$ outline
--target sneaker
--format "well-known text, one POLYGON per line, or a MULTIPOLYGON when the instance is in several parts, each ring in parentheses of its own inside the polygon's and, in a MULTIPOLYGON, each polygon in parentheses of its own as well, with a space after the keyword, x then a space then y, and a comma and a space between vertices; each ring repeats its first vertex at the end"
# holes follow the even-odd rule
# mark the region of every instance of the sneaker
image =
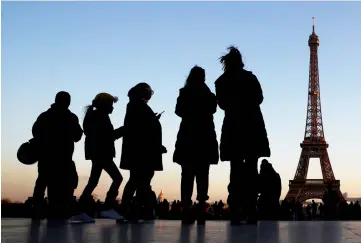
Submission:
POLYGON ((119 214, 116 210, 112 209, 108 210, 104 210, 100 212, 100 217, 103 218, 114 219, 118 221, 120 221, 124 220, 124 217, 119 214))
POLYGON ((71 217, 69 221, 72 223, 95 223, 95 220, 91 217, 85 213, 81 213, 77 215, 76 215, 72 217, 71 217))

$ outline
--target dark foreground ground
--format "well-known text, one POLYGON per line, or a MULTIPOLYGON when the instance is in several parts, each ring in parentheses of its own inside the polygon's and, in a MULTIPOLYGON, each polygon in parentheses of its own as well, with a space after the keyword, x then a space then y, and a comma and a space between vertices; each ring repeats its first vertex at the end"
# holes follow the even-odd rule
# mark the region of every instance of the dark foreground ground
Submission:
POLYGON ((48 225, 45 220, 39 225, 32 224, 30 219, 2 219, 1 224, 1 242, 8 243, 102 243, 186 243, 190 242, 203 243, 275 243, 279 242, 286 243, 361 243, 361 221, 350 221, 344 222, 340 221, 330 222, 317 221, 311 222, 307 221, 295 222, 261 222, 256 226, 230 226, 228 222, 224 221, 208 221, 205 226, 181 226, 180 221, 156 221, 152 223, 132 224, 126 225, 116 224, 113 220, 98 219, 95 224, 75 224, 59 226, 48 225))

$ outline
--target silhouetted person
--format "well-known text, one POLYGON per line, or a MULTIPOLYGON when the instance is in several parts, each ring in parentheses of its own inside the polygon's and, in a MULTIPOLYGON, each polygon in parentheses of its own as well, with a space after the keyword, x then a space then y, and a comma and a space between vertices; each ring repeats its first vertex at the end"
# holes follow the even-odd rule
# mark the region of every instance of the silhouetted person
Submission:
POLYGON ((218 105, 225 113, 222 129, 220 148, 220 157, 222 161, 230 161, 230 182, 228 188, 229 193, 228 204, 229 202, 232 217, 231 222, 237 225, 240 221, 240 208, 243 207, 248 223, 257 223, 256 215, 257 211, 256 207, 257 201, 257 182, 258 172, 257 165, 259 157, 270 157, 270 150, 265 125, 260 107, 263 100, 262 90, 259 82, 256 76, 251 72, 244 69, 241 53, 234 47, 229 47, 229 53, 219 58, 223 66, 224 72, 215 82, 218 105))
MULTIPOLYGON (((47 111, 42 113, 37 119, 32 129, 33 136, 39 144, 39 154, 38 169, 41 182, 37 181, 34 191, 34 195, 43 195, 45 186, 48 186, 48 198, 49 202, 50 218, 68 218, 70 215, 69 209, 74 190, 77 186, 78 180, 75 164, 72 159, 74 148, 74 142, 78 142, 81 138, 83 133, 79 123, 78 117, 68 109, 71 101, 70 93, 62 91, 56 94, 55 102, 47 111)), ((41 196, 37 196, 39 199, 41 196)))
POLYGON ((337 192, 332 189, 332 184, 328 184, 323 197, 324 205, 324 219, 327 220, 335 220, 337 216, 337 208, 339 201, 339 196, 338 198, 337 192))
POLYGON ((146 194, 146 200, 139 203, 142 208, 142 219, 147 220, 153 220, 156 218, 154 213, 156 208, 157 202, 157 198, 155 192, 153 191, 151 186, 149 186, 149 188, 146 194))
POLYGON ((307 220, 312 220, 311 206, 309 203, 306 208, 307 220))
MULTIPOLYGON (((124 121, 124 131, 120 169, 130 170, 130 176, 123 193, 122 200, 122 208, 124 212, 124 216, 129 218, 127 210, 135 192, 137 192, 137 202, 150 200, 147 196, 148 190, 155 171, 163 171, 162 158, 162 154, 166 153, 166 149, 162 144, 162 128, 158 117, 147 104, 153 95, 153 91, 149 85, 145 83, 140 83, 129 90, 128 94, 129 100, 124 121)), ((135 220, 139 219, 139 216, 135 216, 135 220)), ((150 204, 153 202, 146 202, 150 204)))
POLYGON ((301 202, 297 202, 295 200, 293 205, 292 212, 292 216, 293 216, 292 220, 296 220, 299 221, 304 220, 304 211, 303 204, 301 202))
POLYGON ((92 161, 91 173, 87 184, 80 198, 79 202, 86 207, 87 204, 93 200, 91 195, 98 184, 103 169, 112 178, 112 183, 106 197, 103 210, 100 213, 100 217, 120 220, 125 219, 115 211, 116 199, 118 191, 123 179, 116 165, 113 160, 116 154, 114 143, 117 139, 121 138, 123 134, 123 127, 116 129, 114 129, 109 116, 113 111, 113 104, 117 102, 118 98, 106 93, 99 93, 93 100, 91 105, 87 106, 83 126, 85 137, 85 159, 92 161))
POLYGON ((312 220, 316 220, 317 209, 317 205, 313 199, 312 202, 312 206, 311 204, 312 210, 312 220))
POLYGON ((219 159, 218 149, 218 145, 213 118, 213 114, 216 112, 217 106, 216 98, 205 83, 205 72, 203 68, 196 66, 191 69, 184 87, 180 89, 175 111, 178 116, 182 118, 178 134, 173 157, 173 161, 181 165, 182 170, 181 185, 181 200, 184 207, 182 223, 187 224, 195 222, 190 212, 192 204, 191 198, 193 193, 194 181, 196 178, 197 186, 197 199, 199 202, 198 219, 198 223, 203 224, 205 221, 204 203, 209 199, 208 195, 209 179, 209 169, 211 164, 217 164, 219 159))
POLYGON ((221 216, 223 216, 224 212, 224 204, 222 200, 220 200, 218 204, 219 211, 221 216))
POLYGON ((260 179, 259 183, 260 189, 260 195, 258 203, 258 208, 260 216, 264 219, 271 220, 277 220, 278 218, 280 207, 279 201, 281 193, 281 179, 278 173, 274 169, 272 165, 268 161, 264 159, 262 162, 261 166, 259 179, 260 179))
POLYGON ((163 199, 165 200, 160 204, 160 211, 159 218, 164 219, 168 219, 169 217, 169 213, 170 205, 167 199, 163 199))
POLYGON ((291 210, 291 203, 287 200, 283 200, 281 203, 281 220, 290 220, 292 219, 291 210))
POLYGON ((360 220, 361 218, 361 207, 359 203, 359 201, 355 201, 357 202, 352 206, 352 213, 353 211, 352 219, 360 220))
POLYGON ((320 213, 320 218, 323 219, 324 215, 324 207, 323 203, 320 203, 318 209, 320 213))

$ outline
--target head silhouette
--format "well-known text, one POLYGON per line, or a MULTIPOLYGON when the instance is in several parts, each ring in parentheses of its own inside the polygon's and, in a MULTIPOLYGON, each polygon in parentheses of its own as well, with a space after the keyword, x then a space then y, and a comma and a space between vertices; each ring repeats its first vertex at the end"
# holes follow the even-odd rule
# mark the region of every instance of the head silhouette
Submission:
POLYGON ((55 103, 59 108, 68 109, 68 108, 70 105, 71 101, 71 97, 69 93, 65 91, 61 91, 57 93, 55 99, 55 103))
POLYGON ((220 57, 220 61, 223 66, 223 70, 226 71, 232 71, 236 70, 243 69, 244 65, 241 53, 240 52, 236 47, 232 46, 231 45, 228 49, 229 51, 227 54, 220 57))
POLYGON ((128 97, 131 99, 142 99, 148 101, 149 101, 154 93, 149 84, 145 83, 138 83, 138 84, 131 88, 128 93, 128 97))
POLYGON ((96 95, 92 102, 92 106, 96 108, 97 110, 102 111, 108 114, 111 114, 114 108, 113 109, 113 104, 117 102, 118 100, 118 98, 107 93, 100 93, 96 95))
POLYGON ((201 84, 205 82, 205 70, 202 68, 196 65, 191 70, 187 78, 185 85, 186 87, 189 86, 193 86, 199 84, 201 84))
POLYGON ((261 169, 266 168, 271 164, 265 159, 263 159, 261 163, 261 169))

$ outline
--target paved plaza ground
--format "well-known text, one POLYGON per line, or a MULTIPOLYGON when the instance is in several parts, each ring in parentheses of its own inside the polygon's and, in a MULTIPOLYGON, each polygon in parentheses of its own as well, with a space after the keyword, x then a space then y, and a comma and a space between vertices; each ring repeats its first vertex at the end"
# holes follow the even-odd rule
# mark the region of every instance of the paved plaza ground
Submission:
POLYGON ((319 221, 309 222, 305 221, 297 222, 261 222, 256 226, 243 225, 241 226, 231 226, 227 221, 207 221, 206 226, 181 226, 180 221, 155 221, 154 223, 130 224, 127 225, 117 224, 113 221, 104 219, 97 220, 95 224, 75 224, 59 226, 48 225, 46 220, 39 224, 32 224, 30 219, 2 219, 1 224, 1 242, 6 243, 111 243, 189 243, 193 242, 198 243, 290 243, 361 243, 361 222, 352 221, 342 222, 327 222, 319 221))

